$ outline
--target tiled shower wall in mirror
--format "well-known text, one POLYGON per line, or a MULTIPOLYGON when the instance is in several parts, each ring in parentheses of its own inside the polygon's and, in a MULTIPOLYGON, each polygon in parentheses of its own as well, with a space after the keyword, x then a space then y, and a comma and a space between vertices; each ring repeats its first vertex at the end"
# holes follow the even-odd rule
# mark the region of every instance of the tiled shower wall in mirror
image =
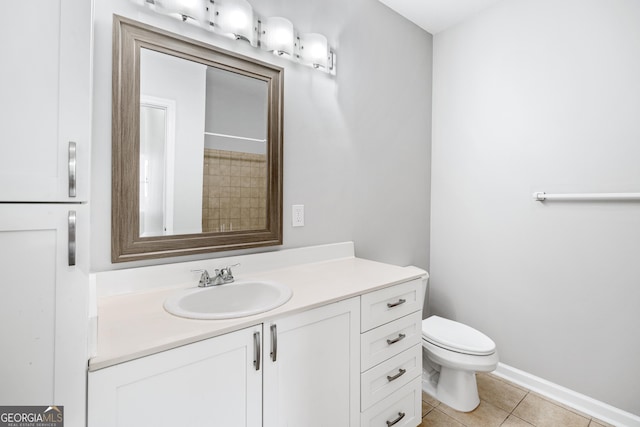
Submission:
POLYGON ((213 149, 205 149, 204 160, 203 199, 202 226, 203 232, 215 232, 249 230, 262 229, 266 227, 266 180, 267 172, 265 155, 213 149))

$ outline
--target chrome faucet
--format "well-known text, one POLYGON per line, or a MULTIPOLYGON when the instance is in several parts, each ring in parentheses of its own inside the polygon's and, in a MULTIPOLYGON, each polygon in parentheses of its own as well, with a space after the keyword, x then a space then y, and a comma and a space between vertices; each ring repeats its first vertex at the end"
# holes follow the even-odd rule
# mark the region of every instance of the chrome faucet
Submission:
POLYGON ((201 273, 201 274, 198 285, 200 287, 206 287, 211 285, 211 278, 207 270, 205 269, 201 269, 199 270, 191 270, 191 272, 196 272, 201 273))
POLYGON ((215 274, 211 277, 206 269, 194 270, 190 270, 193 272, 197 272, 201 273, 201 275, 198 284, 199 287, 203 287, 216 286, 228 283, 232 283, 234 281, 234 277, 232 272, 231 267, 235 267, 241 265, 238 263, 233 265, 225 267, 221 269, 215 269, 215 274))

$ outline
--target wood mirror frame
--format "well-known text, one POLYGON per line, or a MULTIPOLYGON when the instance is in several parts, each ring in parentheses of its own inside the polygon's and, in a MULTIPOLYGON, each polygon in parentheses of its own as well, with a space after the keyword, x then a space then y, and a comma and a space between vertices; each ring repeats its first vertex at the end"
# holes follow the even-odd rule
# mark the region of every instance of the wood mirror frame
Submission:
POLYGON ((113 38, 112 163, 112 262, 121 262, 278 245, 282 245, 282 163, 283 69, 275 66, 217 48, 213 46, 122 17, 114 15, 113 38), (140 182, 140 48, 145 48, 264 81, 267 85, 267 128, 266 225, 264 229, 145 237, 140 237, 140 182))

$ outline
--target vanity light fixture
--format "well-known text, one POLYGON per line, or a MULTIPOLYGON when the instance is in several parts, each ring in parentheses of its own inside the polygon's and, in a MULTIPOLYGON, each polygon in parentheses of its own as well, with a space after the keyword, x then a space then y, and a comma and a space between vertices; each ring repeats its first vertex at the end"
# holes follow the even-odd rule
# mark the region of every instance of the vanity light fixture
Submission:
POLYGON ((244 40, 253 46, 257 46, 257 28, 252 7, 246 0, 216 0, 210 2, 209 11, 209 20, 214 32, 239 40, 244 40))
POLYGON ((293 58, 296 37, 295 37, 293 24, 285 18, 279 17, 271 17, 264 19, 261 23, 261 40, 263 48, 276 54, 281 56, 286 55, 293 58))
POLYGON ((214 33, 249 43, 252 47, 258 47, 301 64, 306 65, 333 75, 336 73, 335 60, 336 56, 324 35, 316 33, 298 34, 293 25, 288 19, 281 17, 260 17, 246 0, 131 0, 135 3, 144 5, 152 11, 174 17, 203 28, 214 33))
POLYGON ((155 11, 164 14, 169 15, 184 21, 190 20, 200 24, 206 22, 206 9, 202 9, 201 0, 145 0, 145 4, 155 11))
POLYGON ((300 59, 303 64, 309 65, 315 68, 327 69, 329 65, 329 58, 330 58, 328 42, 326 37, 317 33, 310 33, 300 35, 300 59))

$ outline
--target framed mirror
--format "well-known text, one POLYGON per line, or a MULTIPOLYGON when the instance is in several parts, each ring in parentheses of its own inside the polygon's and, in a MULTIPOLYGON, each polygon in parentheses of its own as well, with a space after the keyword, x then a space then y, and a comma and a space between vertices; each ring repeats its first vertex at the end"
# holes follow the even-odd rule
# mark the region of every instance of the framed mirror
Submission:
POLYGON ((112 173, 112 262, 118 262, 277 245, 282 244, 282 153, 283 69, 245 57, 172 33, 114 15, 113 52, 112 173))

